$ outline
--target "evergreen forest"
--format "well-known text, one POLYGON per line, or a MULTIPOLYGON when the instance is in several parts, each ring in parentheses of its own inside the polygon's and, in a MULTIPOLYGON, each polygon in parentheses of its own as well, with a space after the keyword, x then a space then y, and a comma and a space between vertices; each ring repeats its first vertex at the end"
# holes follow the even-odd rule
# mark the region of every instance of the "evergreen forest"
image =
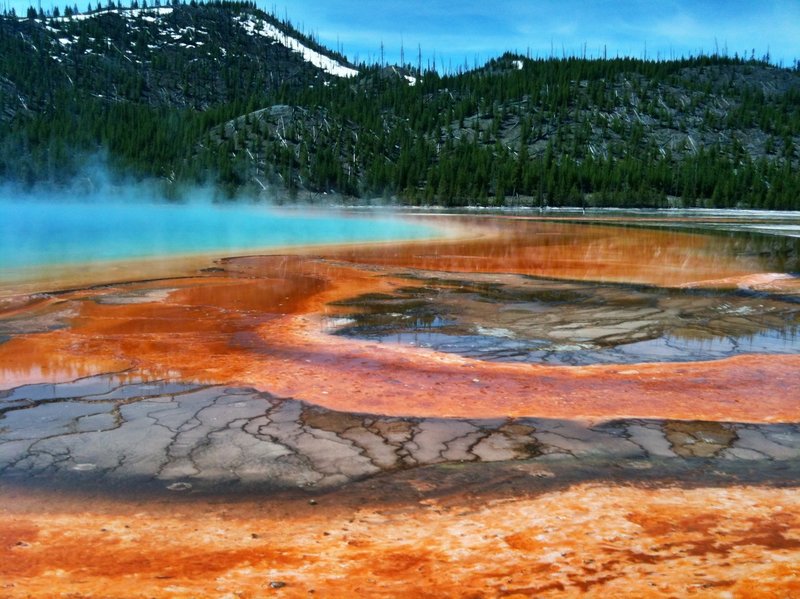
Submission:
POLYGON ((195 185, 213 186, 224 197, 333 198, 388 201, 408 205, 467 206, 688 207, 800 210, 800 67, 775 67, 767 56, 699 56, 668 60, 623 58, 533 57, 509 53, 484 65, 442 70, 423 63, 420 50, 415 65, 349 64, 346 58, 296 30, 289 21, 261 11, 250 2, 161 3, 134 2, 130 6, 102 5, 0 15, 0 179, 22 187, 71 185, 89 158, 101 156, 117 178, 156 179, 171 195, 195 185), (275 43, 275 32, 358 74, 343 77, 313 64, 286 43, 275 43))

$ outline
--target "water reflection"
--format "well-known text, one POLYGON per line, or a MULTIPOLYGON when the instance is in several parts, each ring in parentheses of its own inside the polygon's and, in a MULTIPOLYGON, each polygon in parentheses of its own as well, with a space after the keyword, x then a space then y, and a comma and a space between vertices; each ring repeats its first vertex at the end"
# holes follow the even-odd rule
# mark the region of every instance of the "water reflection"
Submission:
POLYGON ((368 264, 460 273, 513 273, 564 279, 642 283, 666 286, 678 286, 705 281, 735 278, 762 272, 781 273, 800 272, 800 239, 740 230, 730 231, 707 228, 706 223, 684 222, 681 229, 659 227, 657 221, 619 223, 573 222, 502 218, 450 217, 451 221, 473 231, 473 237, 460 240, 374 247, 368 250, 344 249, 335 253, 337 257, 368 264))
POLYGON ((338 303, 343 311, 331 325, 336 334, 435 349, 483 360, 575 365, 606 363, 673 362, 718 359, 745 353, 793 354, 800 352, 800 305, 791 298, 708 290, 681 289, 667 290, 655 287, 568 282, 509 275, 502 278, 476 275, 448 279, 421 272, 415 275, 425 283, 419 287, 400 287, 395 295, 369 295, 338 303))

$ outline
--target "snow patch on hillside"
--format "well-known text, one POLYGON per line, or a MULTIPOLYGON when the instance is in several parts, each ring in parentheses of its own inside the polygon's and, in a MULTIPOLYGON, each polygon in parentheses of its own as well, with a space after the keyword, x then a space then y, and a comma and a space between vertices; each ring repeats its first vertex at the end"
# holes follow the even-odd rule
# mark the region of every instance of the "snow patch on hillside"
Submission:
POLYGON ((240 18, 235 18, 248 33, 268 38, 283 45, 293 51, 302 55, 303 59, 330 74, 340 77, 354 77, 358 75, 358 70, 346 66, 335 60, 303 45, 300 41, 284 33, 272 25, 264 21, 257 21, 250 18, 240 18))
MULTIPOLYGON (((348 78, 357 76, 359 73, 356 69, 349 67, 333 58, 310 48, 297 39, 287 34, 268 22, 251 15, 232 17, 247 33, 264 37, 274 43, 280 44, 292 51, 301 55, 305 61, 334 76, 348 78)), ((164 7, 130 8, 108 8, 89 13, 75 14, 69 16, 47 17, 46 21, 56 26, 44 25, 62 47, 67 47, 76 42, 73 35, 66 34, 55 24, 83 21, 111 14, 115 14, 130 20, 137 19, 151 24, 174 11, 173 6, 164 7)), ((175 31, 172 27, 159 31, 167 41, 185 48, 196 46, 187 45, 183 35, 189 33, 209 35, 205 30, 195 31, 192 26, 175 31)), ((405 76, 412 86, 417 81, 412 77, 405 76)), ((227 53, 225 48, 219 48, 223 55, 227 53)), ((201 46, 203 42, 195 42, 197 46, 201 46)), ((91 49, 86 49, 85 53, 90 53, 91 49)), ((20 17, 21 21, 28 17, 20 17)), ((150 49, 155 49, 151 44, 150 49)))
POLYGON ((144 20, 152 22, 156 20, 157 16, 166 15, 172 13, 173 7, 152 7, 150 8, 126 9, 115 8, 111 9, 106 9, 90 13, 74 14, 70 16, 54 17, 49 18, 48 20, 58 22, 83 21, 103 15, 108 14, 117 14, 121 16, 132 17, 137 17, 141 16, 144 20))

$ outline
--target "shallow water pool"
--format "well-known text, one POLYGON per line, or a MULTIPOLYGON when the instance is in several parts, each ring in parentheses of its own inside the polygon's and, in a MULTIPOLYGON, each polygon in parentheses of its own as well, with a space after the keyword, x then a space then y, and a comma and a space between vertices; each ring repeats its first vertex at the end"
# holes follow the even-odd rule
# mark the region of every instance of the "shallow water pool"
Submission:
POLYGON ((34 200, 0 196, 0 277, 35 267, 193 254, 235 252, 267 248, 428 238, 437 235, 436 227, 393 217, 390 213, 375 217, 346 216, 341 213, 307 210, 280 210, 261 204, 218 205, 207 201, 186 204, 122 201, 109 198, 104 201, 84 201, 40 199, 34 200))

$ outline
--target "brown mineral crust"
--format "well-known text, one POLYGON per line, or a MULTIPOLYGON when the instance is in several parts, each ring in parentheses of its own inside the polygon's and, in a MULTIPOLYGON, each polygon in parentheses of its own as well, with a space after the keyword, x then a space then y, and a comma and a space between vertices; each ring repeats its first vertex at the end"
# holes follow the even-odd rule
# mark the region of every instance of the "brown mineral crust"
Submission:
POLYGON ((85 302, 70 331, 59 331, 16 338, 0 346, 0 356, 6 373, 33 371, 34 377, 64 368, 68 377, 135 367, 153 377, 254 386, 278 396, 292 397, 338 410, 399 415, 463 417, 527 416, 602 419, 621 417, 750 421, 754 422, 797 421, 800 417, 794 383, 800 370, 800 356, 744 356, 704 363, 616 365, 573 367, 489 363, 412 348, 330 337, 312 317, 294 315, 248 316, 239 311, 205 306, 204 280, 195 287, 166 302, 120 306, 85 302), (191 296, 200 302, 186 302, 191 296))
POLYGON ((4 493, 0 518, 0 592, 3 597, 44 597, 57 595, 119 597, 175 596, 302 597, 312 594, 329 597, 479 597, 665 597, 788 597, 800 594, 800 497, 795 490, 748 486, 658 489, 591 483, 545 493, 507 498, 483 497, 480 504, 468 496, 393 503, 375 501, 365 505, 327 495, 312 507, 305 501, 264 499, 221 504, 200 499, 181 502, 151 501, 146 504, 62 497, 48 504, 45 499, 4 493))
POLYGON ((701 288, 706 287, 747 289, 756 291, 796 295, 800 294, 800 277, 793 275, 778 273, 760 273, 755 275, 736 276, 728 278, 704 280, 681 285, 686 288, 701 288))

